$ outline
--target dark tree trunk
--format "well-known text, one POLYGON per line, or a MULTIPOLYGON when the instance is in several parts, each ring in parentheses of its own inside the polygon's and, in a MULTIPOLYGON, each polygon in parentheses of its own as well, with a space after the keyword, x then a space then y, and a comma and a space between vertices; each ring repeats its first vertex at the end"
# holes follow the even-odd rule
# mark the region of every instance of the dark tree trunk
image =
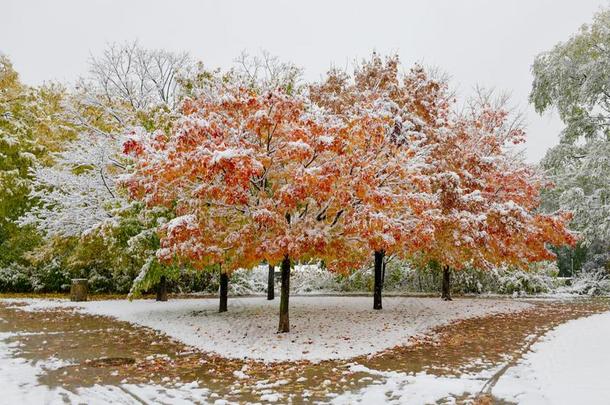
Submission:
POLYGON ((382 250, 380 251, 375 251, 374 254, 374 303, 373 308, 376 310, 382 310, 382 302, 383 276, 384 266, 383 264, 385 252, 382 250))
POLYGON ((88 291, 88 279, 71 279, 72 285, 71 283, 70 297, 71 301, 77 301, 75 302, 83 301, 87 301, 88 291))
POLYGON ((281 264, 281 284, 280 307, 280 313, 279 320, 278 333, 282 333, 289 332, 290 328, 289 319, 289 303, 290 281, 290 268, 291 264, 289 256, 285 256, 281 264))
POLYGON ((274 300, 274 281, 275 269, 273 265, 269 264, 268 275, 267 299, 268 300, 274 300))
POLYGON ((450 301, 452 300, 451 295, 451 271, 449 267, 450 266, 445 265, 443 268, 442 289, 441 290, 442 293, 441 298, 446 301, 450 301))
POLYGON ((167 301, 168 299, 167 286, 167 280, 165 275, 162 275, 159 282, 157 286, 156 297, 156 301, 167 301))
POLYGON ((220 277, 220 293, 219 312, 226 312, 227 310, 228 294, 228 284, 229 278, 227 274, 223 272, 221 272, 220 277))

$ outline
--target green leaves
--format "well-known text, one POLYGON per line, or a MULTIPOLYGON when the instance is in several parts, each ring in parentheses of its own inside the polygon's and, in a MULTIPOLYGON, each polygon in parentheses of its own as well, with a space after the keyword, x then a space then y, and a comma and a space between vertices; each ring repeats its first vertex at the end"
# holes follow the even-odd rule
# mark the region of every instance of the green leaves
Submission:
POLYGON ((548 151, 541 164, 556 187, 543 193, 543 207, 548 213, 561 208, 574 212, 572 228, 581 232, 587 244, 595 240, 610 240, 610 153, 610 10, 605 10, 595 15, 592 24, 584 26, 566 42, 557 44, 551 51, 538 55, 533 66, 534 81, 530 99, 539 113, 555 108, 566 126, 561 135, 561 144, 548 151))
POLYGON ((29 196, 31 175, 30 171, 36 163, 47 164, 52 161, 51 153, 57 151, 63 142, 74 137, 74 128, 64 120, 62 101, 66 95, 62 86, 50 84, 34 89, 21 83, 8 58, 0 55, 0 265, 23 259, 22 254, 33 247, 38 238, 31 227, 20 228, 13 222, 37 202, 29 196))
POLYGON ((579 32, 564 43, 559 43, 551 51, 540 54, 536 59, 532 68, 534 79, 530 100, 537 112, 542 113, 552 108, 556 108, 562 120, 567 124, 562 134, 562 141, 572 143, 581 138, 590 139, 608 137, 610 128, 610 9, 596 14, 592 24, 583 26, 579 32))

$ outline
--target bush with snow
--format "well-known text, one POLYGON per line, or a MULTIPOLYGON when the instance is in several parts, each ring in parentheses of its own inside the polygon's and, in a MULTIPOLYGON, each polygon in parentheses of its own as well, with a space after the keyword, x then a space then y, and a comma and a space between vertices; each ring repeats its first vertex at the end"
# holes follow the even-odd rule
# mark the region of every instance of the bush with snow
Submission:
POLYGON ((13 262, 6 267, 0 268, 0 292, 27 292, 32 290, 32 286, 28 272, 28 268, 13 262))
MULTIPOLYGON (((503 268, 488 270, 468 269, 452 272, 452 288, 455 294, 475 294, 494 293, 516 295, 528 295, 557 292, 584 295, 599 295, 610 294, 610 278, 600 256, 598 263, 591 260, 572 282, 572 286, 562 287, 562 282, 557 276, 558 271, 555 263, 541 263, 531 267, 528 271, 503 268)), ((5 268, 0 268, 0 292, 63 292, 68 291, 71 277, 88 278, 92 292, 105 293, 125 293, 129 291, 135 275, 127 271, 112 271, 96 266, 67 270, 58 260, 35 267, 23 266, 15 264, 5 268)), ((291 281, 291 291, 296 294, 372 293, 373 289, 373 271, 369 266, 344 275, 330 272, 322 265, 314 262, 295 265, 292 270, 291 281)), ((401 261, 392 261, 387 264, 384 279, 384 291, 390 293, 415 293, 438 294, 442 277, 441 271, 428 268, 420 269, 401 261)), ((217 271, 198 271, 183 268, 174 270, 168 281, 169 290, 178 293, 192 293, 217 294, 219 286, 217 271)), ((230 295, 238 296, 267 294, 268 264, 262 264, 252 269, 239 269, 231 275, 229 286, 230 295)), ((280 285, 280 272, 276 266, 275 273, 276 292, 280 285)), ((142 292, 150 291, 155 288, 156 283, 148 283, 142 292)))
POLYGON ((506 269, 499 271, 498 285, 497 292, 507 294, 529 295, 541 293, 548 293, 553 291, 557 284, 558 269, 555 263, 542 263, 531 267, 529 271, 518 270, 512 271, 506 269))
POLYGON ((572 285, 561 289, 562 292, 573 294, 594 296, 603 295, 610 295, 610 276, 605 269, 596 269, 592 271, 579 273, 578 276, 573 279, 572 285))
MULTIPOLYGON (((454 271, 452 277, 452 290, 460 294, 498 293, 515 295, 529 295, 554 292, 560 283, 557 278, 558 270, 555 263, 544 262, 532 266, 528 271, 505 268, 489 270, 468 269, 461 271, 454 271)), ((335 293, 370 293, 373 289, 373 268, 363 268, 346 275, 331 273, 318 263, 295 264, 291 277, 291 292, 298 294, 335 293)), ((439 291, 442 275, 439 271, 429 268, 419 269, 400 261, 391 261, 386 267, 384 278, 384 291, 392 293, 426 293, 435 294, 439 291)), ((232 274, 229 285, 231 294, 238 295, 264 294, 267 288, 268 266, 262 265, 250 270, 241 269, 232 274)), ((276 283, 279 283, 279 269, 276 268, 276 283)))
POLYGON ((560 289, 561 292, 573 294, 594 296, 595 295, 610 295, 610 252, 603 252, 590 255, 580 271, 576 275, 573 279, 571 285, 564 288, 560 289))

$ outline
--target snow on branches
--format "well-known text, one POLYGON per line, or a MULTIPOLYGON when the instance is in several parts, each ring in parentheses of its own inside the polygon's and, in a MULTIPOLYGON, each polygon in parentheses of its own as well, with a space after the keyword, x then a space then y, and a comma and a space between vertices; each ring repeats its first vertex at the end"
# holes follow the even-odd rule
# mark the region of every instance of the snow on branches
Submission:
POLYGON ((434 230, 434 243, 426 246, 417 253, 421 258, 457 269, 472 266, 480 268, 489 268, 505 264, 525 268, 532 262, 551 259, 555 256, 547 248, 549 244, 558 245, 575 244, 575 236, 568 231, 566 226, 571 216, 564 212, 548 215, 538 213, 541 189, 547 185, 540 173, 511 152, 509 146, 522 141, 525 134, 519 125, 511 125, 510 114, 501 106, 496 106, 485 100, 471 104, 465 113, 453 116, 447 127, 443 127, 430 155, 431 174, 435 180, 432 187, 437 203, 433 209, 424 213, 434 230))
POLYGON ((91 57, 89 76, 80 80, 73 95, 63 103, 63 115, 79 132, 77 138, 66 144, 63 151, 54 155, 54 165, 36 165, 31 173, 33 178, 30 197, 39 202, 19 220, 22 225, 34 224, 41 233, 53 236, 76 237, 83 236, 96 227, 111 224, 114 209, 127 207, 128 201, 116 187, 118 177, 127 170, 129 165, 121 154, 125 131, 135 128, 170 125, 172 112, 178 100, 178 78, 188 70, 190 63, 189 55, 142 48, 136 43, 122 45, 111 44, 100 57, 91 57))
POLYGON ((606 51, 610 45, 610 9, 597 12, 592 23, 582 26, 578 32, 566 41, 555 45, 553 49, 537 56, 533 66, 534 80, 530 100, 539 113, 555 109, 566 126, 560 134, 561 143, 548 151, 541 164, 556 187, 544 194, 543 205, 546 210, 551 211, 561 208, 571 210, 574 214, 572 228, 582 233, 584 244, 610 241, 610 94, 607 89, 610 78, 610 54, 606 51))
MULTIPOLYGON (((399 72, 399 62, 397 56, 384 59, 375 55, 357 66, 353 76, 333 69, 324 82, 310 87, 310 95, 315 102, 343 117, 363 114, 362 106, 374 99, 371 105, 373 111, 386 113, 391 119, 391 127, 384 130, 391 146, 374 158, 394 191, 388 194, 388 200, 377 206, 369 204, 369 212, 375 212, 375 217, 399 221, 403 226, 391 231, 391 222, 369 222, 371 228, 361 234, 376 251, 393 251, 417 258, 425 264, 431 261, 457 269, 469 266, 491 267, 502 263, 524 267, 530 262, 552 258, 546 244, 573 244, 575 239, 565 228, 570 214, 540 215, 536 211, 540 203, 539 193, 545 183, 539 173, 511 153, 509 146, 523 142, 525 132, 502 104, 494 104, 487 97, 471 103, 464 113, 456 113, 446 82, 442 79, 431 77, 423 68, 416 66, 403 76, 399 72), (397 165, 405 168, 403 172, 393 169, 392 158, 403 156, 406 151, 419 159, 404 159, 397 165)), ((355 179, 352 187, 358 188, 362 179, 355 179)))
POLYGON ((172 134, 153 133, 147 138, 133 139, 125 143, 125 148, 138 162, 135 173, 125 181, 132 195, 143 199, 149 205, 174 206, 179 216, 163 228, 162 248, 159 253, 161 259, 185 259, 202 267, 221 262, 228 272, 243 267, 251 267, 263 260, 276 264, 286 257, 301 260, 327 253, 340 241, 341 199, 337 194, 338 185, 343 180, 338 169, 341 144, 328 139, 341 136, 341 130, 332 119, 309 108, 305 99, 279 91, 258 94, 253 91, 236 86, 227 88, 215 96, 184 102, 183 115, 172 134))
POLYGON ((64 151, 55 155, 55 164, 51 166, 36 165, 32 171, 31 197, 39 202, 19 220, 21 225, 33 225, 44 234, 65 237, 80 236, 111 219, 110 210, 128 202, 117 193, 112 160, 120 149, 121 141, 111 138, 81 136, 64 151))
POLYGON ((486 268, 502 264, 523 265, 552 257, 545 245, 574 244, 574 236, 565 229, 568 213, 545 215, 537 213, 540 189, 546 185, 539 173, 510 152, 509 145, 522 142, 525 134, 504 108, 483 100, 459 114, 453 110, 453 101, 443 80, 432 78, 418 65, 405 75, 398 74, 398 59, 374 57, 358 66, 353 76, 332 70, 324 82, 309 88, 309 99, 279 91, 258 91, 228 84, 182 104, 182 116, 170 133, 135 134, 123 147, 137 162, 135 172, 124 180, 132 196, 143 200, 149 205, 175 209, 178 218, 162 227, 161 260, 185 260, 202 267, 222 263, 227 271, 254 265, 263 260, 278 264, 285 256, 296 260, 314 258, 325 260, 332 270, 345 271, 362 265, 373 250, 433 261, 458 269, 472 265, 486 268))
MULTIPOLYGON (((344 184, 341 189, 350 191, 345 198, 346 234, 352 245, 350 250, 366 257, 372 257, 371 251, 407 255, 419 246, 430 241, 432 229, 425 224, 419 214, 432 203, 429 187, 429 178, 423 171, 430 150, 423 144, 425 123, 415 108, 411 108, 414 94, 407 92, 403 94, 408 100, 402 98, 398 101, 392 98, 405 89, 398 80, 398 59, 388 58, 385 63, 378 56, 357 66, 353 77, 341 71, 331 70, 323 82, 310 86, 310 98, 326 111, 332 112, 344 124, 347 133, 345 146, 341 151, 340 165, 344 184)), ((345 267, 343 255, 334 259, 345 267)))

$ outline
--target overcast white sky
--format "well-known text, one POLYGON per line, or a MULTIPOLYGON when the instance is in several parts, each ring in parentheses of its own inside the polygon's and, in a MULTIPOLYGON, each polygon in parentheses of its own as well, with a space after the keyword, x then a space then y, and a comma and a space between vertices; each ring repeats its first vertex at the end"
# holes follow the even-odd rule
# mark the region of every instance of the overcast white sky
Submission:
POLYGON ((373 50, 384 53, 397 52, 406 66, 418 62, 437 67, 451 75, 459 96, 468 96, 476 84, 510 92, 513 103, 525 111, 528 128, 527 156, 531 162, 539 161, 547 148, 557 143, 557 134, 562 126, 555 116, 540 117, 526 104, 531 82, 530 67, 536 54, 549 49, 556 43, 565 40, 584 23, 591 21, 593 13, 608 4, 608 0, 528 0, 494 1, 490 0, 362 1, 303 0, 299 1, 265 0, 164 0, 2 0, 0 7, 0 52, 8 54, 25 83, 36 84, 49 80, 71 81, 86 72, 88 55, 99 53, 109 42, 138 40, 142 46, 177 51, 187 51, 210 67, 228 67, 243 49, 254 54, 262 49, 304 67, 307 79, 318 79, 331 65, 346 66, 356 58, 365 57, 373 50))

